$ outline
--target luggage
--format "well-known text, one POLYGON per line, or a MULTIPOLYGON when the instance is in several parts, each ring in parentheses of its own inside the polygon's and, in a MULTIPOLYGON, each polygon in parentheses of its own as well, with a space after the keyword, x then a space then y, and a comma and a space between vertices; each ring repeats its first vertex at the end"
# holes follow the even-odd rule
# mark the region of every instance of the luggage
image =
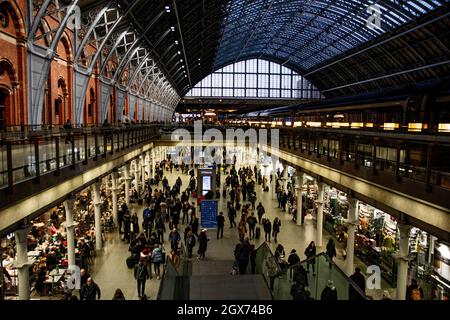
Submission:
POLYGON ((127 267, 131 269, 132 267, 133 269, 136 263, 135 258, 132 256, 131 256, 127 258, 126 261, 127 267))
POLYGON ((261 230, 260 227, 256 227, 255 235, 255 239, 260 239, 261 234, 261 230))

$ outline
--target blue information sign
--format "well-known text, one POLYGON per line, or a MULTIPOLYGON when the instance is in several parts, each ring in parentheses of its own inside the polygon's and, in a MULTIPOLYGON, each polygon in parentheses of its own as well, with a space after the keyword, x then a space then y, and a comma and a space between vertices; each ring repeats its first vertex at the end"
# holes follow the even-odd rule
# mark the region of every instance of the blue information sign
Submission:
POLYGON ((203 228, 217 228, 217 223, 218 205, 218 201, 216 200, 203 200, 201 203, 201 224, 203 228))

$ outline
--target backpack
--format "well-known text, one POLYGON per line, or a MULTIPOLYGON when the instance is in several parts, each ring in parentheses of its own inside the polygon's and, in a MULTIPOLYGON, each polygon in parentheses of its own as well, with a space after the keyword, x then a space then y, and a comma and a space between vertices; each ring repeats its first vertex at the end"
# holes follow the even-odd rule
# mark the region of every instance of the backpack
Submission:
POLYGON ((421 297, 420 288, 418 287, 411 290, 411 299, 414 300, 421 300, 421 297))

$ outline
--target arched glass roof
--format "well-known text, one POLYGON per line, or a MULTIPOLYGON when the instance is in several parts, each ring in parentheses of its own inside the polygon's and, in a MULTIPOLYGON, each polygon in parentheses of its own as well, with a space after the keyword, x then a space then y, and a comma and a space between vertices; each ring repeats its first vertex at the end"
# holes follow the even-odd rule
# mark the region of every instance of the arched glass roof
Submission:
POLYGON ((294 71, 279 64, 261 59, 252 59, 232 64, 220 69, 206 77, 191 90, 188 92, 187 97, 227 97, 266 98, 289 99, 317 99, 321 98, 320 92, 306 79, 294 71))
POLYGON ((214 64, 215 68, 221 67, 236 61, 251 57, 268 58, 291 66, 299 72, 310 70, 324 62, 350 50, 402 25, 448 2, 431 0, 413 1, 387 0, 383 1, 363 0, 289 0, 231 0, 227 9, 229 13, 226 19, 224 32, 214 64), (376 20, 374 14, 381 18, 379 27, 376 26, 376 20))

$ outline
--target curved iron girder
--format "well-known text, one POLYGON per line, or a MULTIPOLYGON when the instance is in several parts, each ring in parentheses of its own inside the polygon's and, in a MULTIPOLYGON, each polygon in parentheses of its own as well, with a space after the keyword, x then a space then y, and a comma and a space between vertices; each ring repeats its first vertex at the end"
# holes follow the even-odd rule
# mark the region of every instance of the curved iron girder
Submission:
POLYGON ((97 26, 102 18, 111 7, 112 5, 112 1, 110 1, 104 8, 100 10, 93 22, 91 24, 83 39, 80 44, 76 49, 75 57, 74 61, 76 65, 77 65, 84 47, 85 47, 94 30, 97 26))
MULTIPOLYGON (((150 81, 149 76, 150 78, 150 73, 154 73, 154 69, 155 71, 156 69, 154 64, 153 67, 148 68, 148 70, 144 77, 145 80, 146 78, 146 81, 150 81)), ((145 82, 144 81, 140 84, 138 92, 139 91, 140 93, 143 87, 145 82)))
POLYGON ((46 16, 47 10, 52 0, 46 0, 46 1, 39 11, 33 22, 28 38, 29 42, 28 48, 30 52, 29 57, 28 70, 30 75, 28 78, 28 87, 31 88, 31 93, 29 96, 28 104, 29 114, 29 124, 39 124, 41 121, 41 117, 45 92, 45 85, 48 79, 49 74, 52 61, 56 55, 56 48, 60 41, 69 20, 75 12, 75 8, 79 0, 73 0, 67 7, 67 12, 65 16, 59 24, 53 37, 49 48, 46 48, 46 52, 44 55, 41 48, 39 51, 39 46, 33 42, 38 27, 46 16))

